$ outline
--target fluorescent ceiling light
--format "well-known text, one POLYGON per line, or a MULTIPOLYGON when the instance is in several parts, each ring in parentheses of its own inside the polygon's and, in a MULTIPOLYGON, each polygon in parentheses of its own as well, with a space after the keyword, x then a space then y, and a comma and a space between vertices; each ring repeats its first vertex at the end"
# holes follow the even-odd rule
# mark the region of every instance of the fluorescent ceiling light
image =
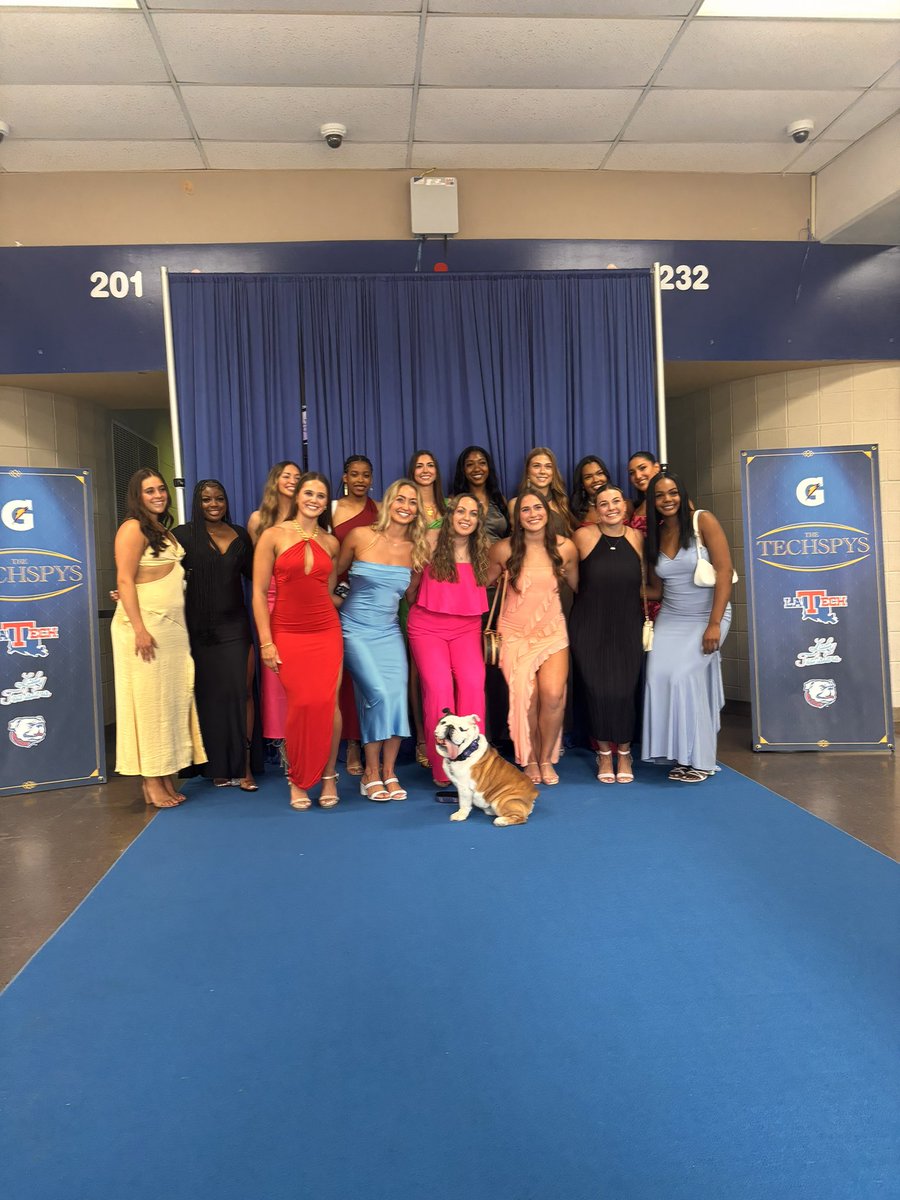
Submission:
POLYGON ((723 17, 798 18, 823 20, 832 19, 900 19, 900 0, 705 0, 696 15, 702 17, 708 16, 723 17))
POLYGON ((138 0, 0 0, 0 7, 23 8, 33 7, 38 8, 93 9, 139 9, 138 0))

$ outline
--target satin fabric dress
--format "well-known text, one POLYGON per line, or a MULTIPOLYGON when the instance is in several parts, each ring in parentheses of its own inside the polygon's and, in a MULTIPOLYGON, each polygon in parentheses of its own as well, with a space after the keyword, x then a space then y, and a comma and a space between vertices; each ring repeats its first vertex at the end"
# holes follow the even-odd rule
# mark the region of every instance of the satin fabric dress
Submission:
MULTIPOLYGON (((505 601, 498 623, 501 640, 500 666, 509 688, 509 728, 515 751, 516 761, 522 766, 537 760, 532 746, 528 715, 534 691, 536 672, 550 655, 568 647, 569 641, 561 603, 558 582, 552 567, 530 568, 521 572, 518 582, 520 592, 508 583, 505 601)), ((558 762, 562 737, 561 732, 555 745, 543 761, 558 762)))
POLYGON ((138 565, 147 568, 169 565, 172 569, 160 579, 135 584, 143 625, 156 642, 153 659, 148 662, 135 653, 135 630, 120 599, 111 623, 116 700, 116 772, 150 778, 170 775, 195 763, 204 763, 207 757, 202 739, 194 695, 195 672, 186 620, 184 596, 183 546, 168 538, 158 556, 147 547, 138 565))
MULTIPOLYGON (((692 582, 698 554, 693 542, 687 549, 681 548, 672 560, 660 552, 655 571, 664 586, 663 602, 655 623, 653 650, 647 655, 642 756, 645 761, 676 762, 710 772, 716 770, 716 744, 724 698, 720 651, 708 655, 703 653, 702 638, 708 623, 715 589, 699 587, 692 582)), ((728 604, 721 622, 721 646, 730 628, 731 608, 728 604)))
MULTIPOLYGON (((358 742, 361 736, 353 683, 350 672, 345 670, 340 688, 339 703, 342 719, 342 738, 358 742)), ((353 529, 370 526, 378 519, 378 507, 371 497, 367 497, 363 508, 359 513, 345 521, 333 526, 333 534, 341 544, 353 529)), ((346 572, 338 582, 344 582, 347 578, 346 572)), ((338 501, 334 501, 332 507, 333 513, 338 501)))
POLYGON ((394 736, 409 737, 408 706, 408 666, 405 646, 398 619, 399 604, 410 583, 410 568, 356 560, 348 573, 351 590, 341 609, 340 620, 343 629, 345 661, 354 683, 362 743, 380 742, 394 736))
POLYGON ((340 621, 328 590, 328 582, 333 566, 333 558, 314 540, 296 543, 276 557, 273 573, 276 581, 276 598, 271 621, 271 634, 281 660, 279 674, 286 696, 285 748, 289 764, 288 779, 304 791, 321 779, 330 752, 337 692, 343 657, 340 621))

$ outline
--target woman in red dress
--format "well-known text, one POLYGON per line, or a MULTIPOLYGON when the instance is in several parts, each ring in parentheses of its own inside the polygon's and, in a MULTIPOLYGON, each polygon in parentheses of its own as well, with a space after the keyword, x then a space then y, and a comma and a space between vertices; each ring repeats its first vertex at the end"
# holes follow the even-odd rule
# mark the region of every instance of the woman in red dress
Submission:
POLYGON ((335 600, 337 540, 330 532, 330 498, 328 480, 322 475, 310 471, 301 477, 297 491, 297 515, 262 532, 254 555, 253 604, 264 667, 279 676, 287 697, 285 740, 289 765, 290 803, 298 811, 311 808, 309 789, 321 780, 320 807, 333 808, 338 802, 336 762, 341 730, 337 696, 341 677, 343 654, 341 630, 335 600), (275 580, 275 605, 270 617, 267 598, 271 580, 275 580))
MULTIPOLYGON (((342 481, 343 495, 332 503, 332 522, 334 534, 340 545, 354 528, 371 526, 378 518, 378 506, 369 494, 372 485, 373 469, 371 461, 365 455, 351 455, 344 463, 342 481)), ((346 768, 349 775, 358 776, 363 773, 360 740, 361 734, 352 678, 347 671, 342 680, 339 695, 339 703, 342 720, 342 732, 347 741, 346 768)), ((346 572, 338 582, 346 582, 346 572)))

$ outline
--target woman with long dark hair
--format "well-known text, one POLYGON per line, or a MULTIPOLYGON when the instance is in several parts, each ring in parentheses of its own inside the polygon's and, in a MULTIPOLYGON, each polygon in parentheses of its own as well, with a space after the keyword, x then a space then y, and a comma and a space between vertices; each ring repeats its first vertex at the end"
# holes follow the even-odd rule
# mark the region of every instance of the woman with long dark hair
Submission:
POLYGON ((309 789, 321 781, 319 806, 328 809, 338 804, 336 763, 341 730, 337 696, 342 667, 342 641, 335 594, 337 575, 335 560, 340 545, 330 531, 330 489, 326 476, 310 471, 299 478, 296 515, 262 532, 255 551, 253 575, 253 607, 260 639, 260 653, 264 669, 279 677, 287 698, 285 736, 291 808, 303 811, 312 807, 309 789), (275 602, 270 617, 268 599, 272 577, 275 581, 275 602))
POLYGON ((676 474, 663 470, 652 479, 648 487, 646 552, 652 586, 659 580, 663 587, 662 605, 655 624, 654 644, 647 663, 644 711, 642 759, 675 764, 668 778, 682 782, 701 782, 716 770, 716 743, 724 697, 719 649, 728 632, 731 618, 732 561, 724 530, 711 512, 700 509, 694 514, 686 487, 676 474), (715 575, 714 587, 700 586, 694 580, 699 557, 709 558, 715 575))
POLYGON ((173 529, 173 536, 184 546, 187 577, 185 608, 195 672, 195 697, 208 761, 201 772, 220 787, 237 781, 243 791, 257 791, 252 771, 261 769, 261 742, 254 744, 255 710, 253 687, 255 665, 249 617, 245 602, 243 580, 252 578, 253 547, 246 529, 232 522, 225 488, 217 479, 201 480, 194 489, 190 522, 173 529))
POLYGON ((610 470, 600 456, 588 455, 580 459, 573 472, 573 488, 570 498, 570 509, 575 527, 593 524, 596 520, 596 511, 594 507, 594 500, 600 488, 610 481, 610 470))
MULTIPOLYGON (((548 447, 539 446, 533 448, 526 457, 521 481, 518 488, 519 494, 526 487, 532 488, 541 494, 546 501, 552 530, 557 536, 570 537, 573 526, 573 522, 565 487, 555 455, 548 447)), ((509 508, 511 518, 515 501, 510 499, 509 508)))
POLYGON ((434 744, 434 730, 445 707, 458 714, 477 715, 485 727, 485 664, 482 650, 481 619, 487 608, 488 546, 484 531, 484 511, 474 497, 464 493, 450 499, 441 529, 428 531, 431 559, 410 587, 416 590, 408 621, 408 638, 421 683, 428 760, 436 786, 446 786, 442 760, 434 744))
POLYGON ((629 521, 631 527, 646 535, 648 524, 648 517, 653 516, 652 512, 648 514, 647 507, 647 494, 650 482, 662 469, 657 457, 651 451, 639 450, 631 455, 628 462, 628 472, 630 481, 640 497, 629 521))
POLYGON ((115 537, 118 603, 111 625, 116 694, 117 770, 122 775, 141 775, 145 803, 158 808, 172 807, 184 801, 184 794, 176 790, 172 776, 192 764, 207 761, 194 700, 194 668, 185 616, 184 593, 183 548, 169 531, 172 523, 167 485, 154 469, 141 468, 130 478, 126 498, 126 516, 115 537))
POLYGON ((455 469, 451 493, 457 495, 466 492, 477 499, 485 511, 485 534, 490 544, 507 536, 509 531, 509 521, 507 513, 507 502, 503 494, 493 461, 488 451, 481 446, 472 445, 465 448, 458 457, 455 469))
POLYGON ((559 759, 569 663, 569 641, 560 598, 560 585, 566 583, 575 591, 578 585, 578 555, 572 540, 552 533, 548 503, 539 490, 528 486, 519 493, 513 511, 513 535, 490 548, 491 580, 506 572, 508 586, 497 628, 501 635, 500 665, 509 687, 509 726, 517 761, 534 783, 558 784, 554 765, 559 759))
MULTIPOLYGON (((378 518, 378 506, 370 494, 373 478, 373 464, 367 456, 353 453, 344 461, 341 483, 343 493, 332 504, 333 534, 341 545, 351 530, 372 525, 378 518)), ((344 671, 339 694, 339 702, 342 720, 342 734, 347 743, 346 768, 349 775, 358 776, 363 773, 360 744, 361 735, 352 678, 349 672, 344 671)), ((339 577, 339 584, 346 581, 346 575, 339 577)))
POLYGON ((408 661, 398 618, 399 603, 409 588, 413 572, 421 570, 428 558, 425 524, 417 486, 408 479, 396 480, 384 494, 378 519, 371 527, 354 529, 342 544, 338 564, 339 573, 349 571, 350 591, 341 609, 346 665, 353 677, 365 756, 365 770, 361 780, 361 793, 372 801, 403 800, 407 795, 396 775, 396 760, 402 739, 409 736, 407 692, 408 684, 408 661))

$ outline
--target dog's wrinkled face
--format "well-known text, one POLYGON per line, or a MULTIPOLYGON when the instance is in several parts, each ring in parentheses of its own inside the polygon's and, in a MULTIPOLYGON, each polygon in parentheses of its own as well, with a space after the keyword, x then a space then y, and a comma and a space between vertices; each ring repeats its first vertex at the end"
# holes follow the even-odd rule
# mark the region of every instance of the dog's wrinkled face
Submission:
POLYGON ((455 760, 459 754, 479 738, 481 734, 478 717, 474 715, 462 717, 446 712, 435 728, 435 742, 441 754, 447 759, 455 760))

